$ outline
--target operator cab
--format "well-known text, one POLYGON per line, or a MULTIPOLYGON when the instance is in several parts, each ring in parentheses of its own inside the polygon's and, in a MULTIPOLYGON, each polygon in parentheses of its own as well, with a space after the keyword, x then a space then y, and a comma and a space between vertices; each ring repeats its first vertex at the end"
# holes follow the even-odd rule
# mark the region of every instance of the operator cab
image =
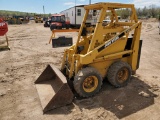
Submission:
POLYGON ((63 15, 52 15, 51 20, 51 22, 65 22, 65 16, 63 15))

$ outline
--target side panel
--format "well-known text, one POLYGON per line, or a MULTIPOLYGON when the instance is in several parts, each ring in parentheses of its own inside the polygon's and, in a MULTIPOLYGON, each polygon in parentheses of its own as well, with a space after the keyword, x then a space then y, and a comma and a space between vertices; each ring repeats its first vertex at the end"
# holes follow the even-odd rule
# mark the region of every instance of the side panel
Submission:
POLYGON ((89 66, 96 68, 102 76, 104 78, 106 75, 108 68, 112 63, 116 61, 117 60, 106 60, 102 61, 96 62, 89 64, 89 66))
POLYGON ((124 37, 118 40, 114 43, 106 48, 103 48, 105 49, 101 52, 99 54, 97 57, 97 58, 100 57, 112 54, 119 52, 125 51, 124 50, 126 44, 126 40, 127 41, 125 37, 124 37))
POLYGON ((127 62, 128 64, 129 60, 129 57, 119 58, 115 57, 112 59, 110 59, 97 62, 94 62, 88 65, 91 66, 97 69, 104 79, 104 77, 106 77, 107 72, 109 67, 111 67, 109 66, 113 64, 111 63, 113 63, 120 60, 121 61, 127 62))

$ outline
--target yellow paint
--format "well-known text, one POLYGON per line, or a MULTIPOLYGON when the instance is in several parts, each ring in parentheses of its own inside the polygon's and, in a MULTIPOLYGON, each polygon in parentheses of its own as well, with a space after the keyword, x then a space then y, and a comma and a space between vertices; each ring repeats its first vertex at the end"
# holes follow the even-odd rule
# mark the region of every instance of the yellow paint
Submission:
POLYGON ((98 78, 95 76, 89 76, 83 81, 83 85, 81 86, 83 86, 83 90, 88 93, 95 91, 96 87, 97 89, 98 83, 98 78))
POLYGON ((136 70, 138 54, 141 28, 141 22, 138 21, 135 9, 133 4, 108 3, 99 3, 97 4, 92 4, 84 7, 86 10, 86 12, 80 28, 76 44, 65 50, 61 69, 63 70, 67 65, 67 69, 66 72, 68 77, 71 78, 78 73, 79 70, 86 66, 91 66, 97 69, 101 75, 102 77, 106 77, 107 71, 110 65, 116 61, 120 61, 120 60, 128 63, 131 67, 134 72, 136 70), (118 20, 117 15, 115 9, 118 8, 129 8, 133 11, 128 22, 122 22, 118 20), (85 24, 90 10, 97 10, 95 9, 99 10, 100 15, 99 16, 98 21, 95 26, 88 27, 85 24), (110 13, 112 17, 111 16, 111 21, 108 25, 104 26, 102 24, 105 17, 107 13, 106 10, 111 12, 110 13), (125 49, 125 47, 127 43, 128 37, 131 32, 132 30, 134 33, 132 42, 131 47, 130 49, 125 49), (81 34, 84 28, 87 30, 86 36, 81 36, 81 34), (83 51, 77 51, 80 47, 83 51), (122 56, 125 55, 129 55, 125 57, 122 56), (84 49, 81 48, 82 45, 84 49))

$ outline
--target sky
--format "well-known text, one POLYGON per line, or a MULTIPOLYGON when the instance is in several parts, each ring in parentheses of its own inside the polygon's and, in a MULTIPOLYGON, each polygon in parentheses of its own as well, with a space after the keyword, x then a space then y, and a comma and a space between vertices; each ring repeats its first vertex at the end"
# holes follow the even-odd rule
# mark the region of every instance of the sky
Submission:
MULTIPOLYGON (((85 5, 89 4, 89 0, 0 0, 0 10, 4 10, 19 11, 25 12, 38 13, 43 13, 43 7, 44 5, 46 15, 47 14, 52 13, 58 13, 64 10, 74 6, 76 2, 76 5, 85 5)), ((143 8, 145 6, 149 6, 153 4, 157 6, 160 6, 160 0, 91 0, 91 3, 104 2, 114 2, 134 4, 136 8, 143 8)))

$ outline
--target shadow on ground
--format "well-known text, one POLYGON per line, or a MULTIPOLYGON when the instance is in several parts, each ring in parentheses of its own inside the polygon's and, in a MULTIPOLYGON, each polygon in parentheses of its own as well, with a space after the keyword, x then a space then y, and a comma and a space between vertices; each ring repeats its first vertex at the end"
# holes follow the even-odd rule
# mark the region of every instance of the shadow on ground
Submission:
POLYGON ((7 51, 11 50, 10 49, 9 47, 5 46, 4 47, 0 47, 0 52, 7 51))
MULTIPOLYGON (((103 85, 101 90, 98 94, 93 97, 84 99, 77 99, 75 98, 73 102, 75 104, 80 108, 78 109, 86 109, 90 110, 95 108, 99 108, 101 107, 111 112, 116 115, 119 119, 125 117, 141 110, 145 108, 150 106, 150 105, 154 104, 154 97, 156 97, 157 96, 148 90, 151 88, 151 87, 142 81, 138 78, 134 77, 133 76, 130 82, 126 87, 120 88, 115 88, 107 82, 104 79, 103 85)), ((46 113, 47 114, 69 114, 74 107, 74 105, 72 104, 70 105, 56 109, 53 110, 46 113)))

